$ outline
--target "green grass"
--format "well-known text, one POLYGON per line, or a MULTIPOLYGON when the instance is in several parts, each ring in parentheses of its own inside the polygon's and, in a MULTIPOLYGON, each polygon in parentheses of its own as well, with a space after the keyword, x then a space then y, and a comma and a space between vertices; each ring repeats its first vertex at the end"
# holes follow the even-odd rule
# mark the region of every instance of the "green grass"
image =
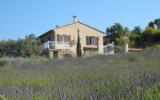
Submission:
POLYGON ((105 56, 99 56, 84 58, 71 59, 57 60, 42 58, 0 58, 0 100, 2 98, 8 100, 91 100, 95 99, 100 100, 160 100, 160 49, 151 49, 139 53, 121 54, 116 54, 112 56, 111 55, 105 56))

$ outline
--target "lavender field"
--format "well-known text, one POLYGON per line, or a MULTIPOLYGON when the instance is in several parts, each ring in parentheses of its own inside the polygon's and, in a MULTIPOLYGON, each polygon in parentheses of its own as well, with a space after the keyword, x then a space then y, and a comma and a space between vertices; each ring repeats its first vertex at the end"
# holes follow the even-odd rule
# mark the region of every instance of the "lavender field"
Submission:
POLYGON ((18 58, 0 58, 0 100, 160 100, 160 49, 154 49, 152 50, 148 50, 138 53, 122 54, 118 54, 111 56, 99 56, 84 58, 57 60, 42 58, 34 58, 30 59, 18 58))

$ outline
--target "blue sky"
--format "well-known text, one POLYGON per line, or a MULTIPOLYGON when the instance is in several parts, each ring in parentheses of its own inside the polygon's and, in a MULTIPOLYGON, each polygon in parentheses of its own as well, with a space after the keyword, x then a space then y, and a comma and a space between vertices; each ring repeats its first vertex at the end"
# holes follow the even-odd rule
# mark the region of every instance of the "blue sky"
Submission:
POLYGON ((53 28, 57 25, 62 25, 67 24, 72 22, 72 16, 75 15, 77 16, 79 20, 97 28, 103 31, 108 27, 112 25, 117 22, 121 23, 123 26, 127 26, 130 30, 131 29, 135 26, 141 26, 143 29, 148 22, 156 18, 160 18, 160 0, 0 0, 0 40, 7 39, 13 39, 22 38, 26 35, 33 33, 37 35, 37 36, 47 31, 52 28, 53 28))

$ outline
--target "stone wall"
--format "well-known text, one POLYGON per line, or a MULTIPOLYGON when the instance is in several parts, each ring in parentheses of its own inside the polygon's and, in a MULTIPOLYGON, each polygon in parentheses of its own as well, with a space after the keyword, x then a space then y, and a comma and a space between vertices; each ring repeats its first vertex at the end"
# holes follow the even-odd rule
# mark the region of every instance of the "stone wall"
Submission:
POLYGON ((61 49, 57 50, 50 50, 48 51, 50 59, 51 58, 59 58, 60 59, 66 57, 76 57, 76 55, 72 53, 69 49, 61 49))

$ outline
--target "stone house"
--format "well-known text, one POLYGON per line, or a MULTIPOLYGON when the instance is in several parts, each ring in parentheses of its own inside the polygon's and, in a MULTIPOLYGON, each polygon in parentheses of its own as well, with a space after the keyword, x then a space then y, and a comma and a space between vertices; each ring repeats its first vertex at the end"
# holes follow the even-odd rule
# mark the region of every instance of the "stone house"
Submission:
POLYGON ((43 34, 38 37, 41 43, 41 47, 46 54, 51 58, 57 58, 72 57, 76 57, 77 55, 76 49, 77 45, 78 31, 79 30, 80 41, 81 45, 82 56, 89 56, 103 54, 103 40, 104 32, 101 31, 86 24, 79 21, 78 21, 76 16, 73 16, 73 22, 70 24, 69 24, 62 26, 57 26, 53 29, 52 29, 47 32, 43 34))

